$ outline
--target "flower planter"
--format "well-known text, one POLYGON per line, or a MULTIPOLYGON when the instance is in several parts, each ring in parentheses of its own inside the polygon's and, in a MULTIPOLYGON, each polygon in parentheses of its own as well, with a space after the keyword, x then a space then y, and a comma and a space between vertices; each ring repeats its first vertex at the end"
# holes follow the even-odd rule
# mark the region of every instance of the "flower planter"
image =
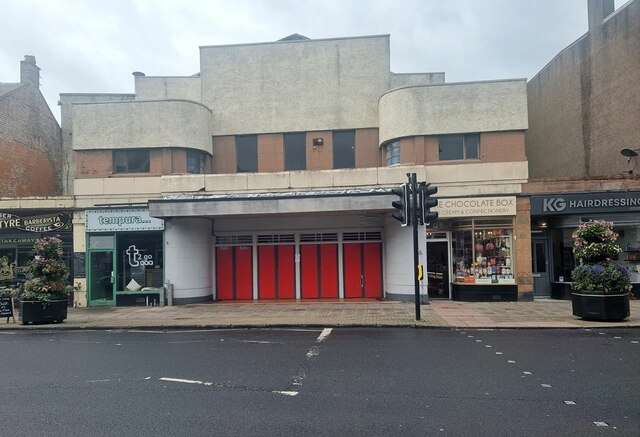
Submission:
POLYGON ((19 319, 22 324, 35 324, 58 323, 63 322, 67 317, 67 311, 68 301, 67 297, 62 299, 54 300, 48 302, 32 301, 20 301, 20 310, 19 319))
POLYGON ((574 292, 572 294, 572 302, 573 314, 586 320, 605 321, 621 321, 630 316, 629 297, 627 293, 614 294, 574 292))

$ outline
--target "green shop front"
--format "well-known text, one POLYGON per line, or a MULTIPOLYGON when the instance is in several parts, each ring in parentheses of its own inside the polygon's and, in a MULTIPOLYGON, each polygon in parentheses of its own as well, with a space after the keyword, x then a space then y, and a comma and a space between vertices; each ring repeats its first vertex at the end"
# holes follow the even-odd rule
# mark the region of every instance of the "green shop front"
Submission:
POLYGON ((94 306, 158 305, 162 298, 164 275, 163 239, 164 221, 150 216, 148 209, 99 209, 85 211, 86 249, 85 269, 87 277, 87 305, 94 306))

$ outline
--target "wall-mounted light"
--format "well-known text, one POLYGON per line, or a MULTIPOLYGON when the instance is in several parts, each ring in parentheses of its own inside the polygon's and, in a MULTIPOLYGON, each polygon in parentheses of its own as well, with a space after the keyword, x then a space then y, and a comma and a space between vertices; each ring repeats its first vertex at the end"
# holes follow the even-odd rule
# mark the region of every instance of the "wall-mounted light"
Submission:
POLYGON ((313 138, 312 142, 313 146, 314 149, 319 146, 323 146, 324 142, 323 138, 319 137, 320 138, 313 138))
POLYGON ((631 159, 636 157, 639 155, 638 152, 639 150, 640 152, 640 148, 635 149, 631 149, 625 148, 620 151, 621 155, 628 158, 628 163, 630 163, 631 159))
POLYGON ((547 229, 548 227, 548 222, 545 220, 539 220, 537 224, 539 229, 547 229))

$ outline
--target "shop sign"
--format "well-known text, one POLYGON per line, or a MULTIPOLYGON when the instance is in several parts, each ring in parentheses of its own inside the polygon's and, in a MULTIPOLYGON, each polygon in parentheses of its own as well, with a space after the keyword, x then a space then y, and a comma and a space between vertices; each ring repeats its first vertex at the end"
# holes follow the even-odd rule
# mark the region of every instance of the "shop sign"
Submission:
POLYGON ((71 215, 68 213, 57 213, 23 217, 8 213, 4 213, 0 212, 0 232, 12 229, 16 229, 24 231, 41 233, 48 232, 57 232, 71 228, 71 215))
POLYGON ((503 196, 501 197, 483 197, 461 198, 452 198, 438 199, 438 207, 433 209, 438 212, 440 218, 465 217, 494 216, 516 216, 516 196, 503 196))
POLYGON ((625 192, 621 193, 594 193, 562 194, 531 197, 531 215, 547 215, 570 214, 588 213, 605 212, 609 213, 635 211, 640 210, 640 192, 625 192))
POLYGON ((111 209, 107 210, 87 210, 85 213, 85 224, 87 232, 102 232, 125 231, 137 231, 164 230, 164 220, 150 217, 148 209, 111 209))

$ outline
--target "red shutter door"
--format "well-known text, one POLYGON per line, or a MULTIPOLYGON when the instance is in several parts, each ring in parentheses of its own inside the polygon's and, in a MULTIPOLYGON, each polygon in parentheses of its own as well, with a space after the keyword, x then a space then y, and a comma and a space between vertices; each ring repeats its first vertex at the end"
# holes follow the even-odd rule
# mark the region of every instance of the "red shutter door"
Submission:
POLYGON ((362 286, 361 282, 362 278, 361 243, 343 243, 344 271, 344 278, 345 298, 358 298, 362 297, 362 286))
POLYGON ((239 300, 249 300, 253 299, 252 268, 252 250, 251 246, 237 246, 235 249, 235 266, 236 290, 235 298, 239 300))
POLYGON ((318 287, 318 244, 305 244, 300 246, 301 262, 301 298, 319 298, 318 287))
POLYGON ((282 245, 278 246, 274 246, 277 248, 277 276, 278 280, 277 289, 277 297, 281 299, 291 299, 295 298, 295 276, 294 245, 282 245))
POLYGON ((216 247, 216 280, 217 300, 230 300, 234 298, 233 293, 234 289, 233 278, 233 247, 225 246, 216 247))
POLYGON ((382 256, 381 243, 363 243, 364 265, 364 297, 371 298, 378 298, 382 296, 382 256))
POLYGON ((266 245, 258 246, 258 295, 259 299, 274 299, 276 296, 276 289, 275 266, 276 262, 275 253, 276 246, 266 245))
POLYGON ((320 297, 325 298, 338 298, 338 244, 320 244, 320 263, 321 275, 320 286, 321 288, 320 297))

